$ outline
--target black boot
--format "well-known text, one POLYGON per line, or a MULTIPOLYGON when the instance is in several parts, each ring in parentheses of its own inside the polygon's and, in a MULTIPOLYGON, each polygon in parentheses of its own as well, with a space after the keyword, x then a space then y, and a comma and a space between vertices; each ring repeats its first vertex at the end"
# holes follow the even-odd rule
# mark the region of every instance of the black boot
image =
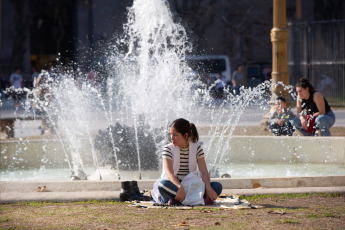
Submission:
POLYGON ((120 194, 120 200, 121 202, 128 201, 138 200, 142 200, 144 199, 138 196, 137 196, 133 188, 131 181, 125 181, 120 183, 122 188, 120 194))
POLYGON ((150 197, 148 196, 144 196, 143 193, 140 192, 137 181, 132 181, 132 186, 135 193, 138 197, 142 198, 143 201, 149 201, 150 199, 150 197))

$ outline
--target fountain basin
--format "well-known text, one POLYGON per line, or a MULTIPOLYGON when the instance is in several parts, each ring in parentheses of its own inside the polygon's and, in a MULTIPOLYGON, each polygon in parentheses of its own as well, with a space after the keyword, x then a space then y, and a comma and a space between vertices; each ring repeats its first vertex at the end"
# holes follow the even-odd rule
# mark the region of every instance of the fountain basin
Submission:
MULTIPOLYGON (((301 137, 295 136, 291 137, 261 136, 232 136, 228 142, 230 151, 226 152, 223 157, 221 163, 237 162, 238 163, 250 162, 257 163, 274 163, 278 162, 293 163, 328 163, 345 164, 345 137, 301 137)), ((217 149, 219 144, 224 144, 228 137, 219 137, 211 142, 211 137, 203 136, 201 139, 209 149, 217 149)), ((221 156, 220 152, 215 160, 215 155, 210 154, 206 155, 206 162, 218 161, 221 156)))
MULTIPOLYGON (((263 136, 233 136, 229 139, 220 137, 215 138, 211 141, 211 137, 205 136, 201 136, 200 140, 206 153, 206 160, 208 163, 214 161, 215 153, 206 152, 209 149, 216 150, 219 144, 228 141, 230 151, 224 153, 222 162, 245 163, 249 162, 258 163, 262 162, 267 163, 285 162, 290 163, 328 163, 345 164, 345 137, 285 137, 263 136)), ((1 153, 0 157, 1 163, 1 170, 7 169, 9 166, 18 168, 29 167, 35 167, 43 165, 48 168, 67 167, 67 161, 64 152, 63 144, 68 144, 57 140, 31 140, 27 142, 9 141, 1 141, 1 153)), ((84 166, 93 166, 92 154, 90 148, 90 143, 86 138, 80 141, 80 155, 83 160, 84 166)))
MULTIPOLYGON (((207 163, 218 167, 219 172, 219 176, 228 173, 234 178, 277 177, 296 176, 345 175, 345 137, 285 137, 263 136, 233 136, 229 139, 220 136, 213 138, 206 136, 201 136, 200 141, 205 151, 207 163), (216 153, 217 147, 222 144, 228 144, 230 151, 219 154, 216 153)), ((5 181, 18 180, 29 180, 64 181, 69 180, 71 175, 64 152, 65 142, 51 139, 52 140, 31 140, 27 142, 9 141, 1 141, 1 180, 5 181)), ((117 172, 121 175, 120 180, 139 178, 139 174, 144 180, 158 178, 160 174, 159 170, 144 171, 140 173, 127 171, 117 171, 112 169, 100 168, 99 170, 103 180, 118 180, 117 172)), ((99 176, 98 171, 94 165, 89 141, 83 138, 80 142, 80 154, 89 180, 99 180, 99 176)))
MULTIPOLYGON (((43 166, 47 168, 63 168, 68 167, 67 157, 65 151, 69 144, 67 141, 63 141, 56 139, 36 140, 30 139, 19 141, 7 140, 1 141, 1 155, 0 157, 1 161, 1 165, 0 169, 2 170, 10 168, 29 168, 43 166)), ((79 152, 81 160, 82 159, 85 166, 92 166, 93 162, 90 144, 88 139, 80 139, 80 147, 79 152)))

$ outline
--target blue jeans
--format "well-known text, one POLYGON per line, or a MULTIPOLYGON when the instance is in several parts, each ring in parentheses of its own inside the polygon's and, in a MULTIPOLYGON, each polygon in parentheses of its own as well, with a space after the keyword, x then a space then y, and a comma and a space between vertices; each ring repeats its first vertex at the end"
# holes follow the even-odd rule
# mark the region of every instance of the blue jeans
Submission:
MULTIPOLYGON (((160 201, 163 203, 168 203, 169 199, 174 199, 176 195, 178 190, 177 186, 173 184, 170 180, 164 179, 162 180, 161 180, 158 186, 159 192, 161 196, 160 197, 160 201)), ((222 184, 219 182, 211 182, 211 186, 213 190, 218 194, 216 195, 220 195, 222 191, 222 184)))
MULTIPOLYGON (((319 115, 315 120, 315 125, 316 129, 319 129, 320 131, 321 136, 331 136, 330 130, 329 129, 334 125, 335 121, 335 115, 333 111, 331 109, 327 114, 323 115, 319 115)), ((307 131, 303 128, 302 127, 300 120, 297 116, 290 121, 293 126, 298 130, 305 136, 311 136, 312 134, 305 132, 307 131)))
POLYGON ((269 127, 272 132, 275 136, 285 135, 286 136, 292 136, 294 131, 294 129, 290 122, 288 121, 286 122, 284 122, 282 126, 278 125, 277 123, 273 123, 269 124, 269 127))

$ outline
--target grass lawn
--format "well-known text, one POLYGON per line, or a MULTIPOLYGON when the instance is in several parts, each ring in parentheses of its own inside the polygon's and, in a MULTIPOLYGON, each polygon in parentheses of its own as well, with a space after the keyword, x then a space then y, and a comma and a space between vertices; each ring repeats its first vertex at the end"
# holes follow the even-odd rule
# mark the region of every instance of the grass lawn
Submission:
POLYGON ((159 208, 155 209, 138 208, 116 201, 97 201, 62 203, 53 203, 35 202, 0 205, 0 229, 344 229, 345 219, 345 194, 285 194, 283 195, 242 196, 241 199, 247 199, 250 203, 265 206, 261 209, 229 209, 225 210, 217 209, 195 209, 187 210, 159 208))

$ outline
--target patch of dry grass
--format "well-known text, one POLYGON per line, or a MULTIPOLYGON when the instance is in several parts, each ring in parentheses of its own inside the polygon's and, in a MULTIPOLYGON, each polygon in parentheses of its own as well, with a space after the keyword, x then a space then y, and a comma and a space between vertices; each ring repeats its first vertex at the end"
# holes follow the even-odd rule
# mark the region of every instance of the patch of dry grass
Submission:
POLYGON ((295 229, 343 229, 345 220, 345 194, 339 194, 327 195, 323 194, 288 195, 257 196, 246 197, 251 203, 266 206, 262 209, 225 210, 213 209, 206 210, 198 209, 189 210, 167 209, 147 209, 134 207, 124 203, 114 201, 100 202, 96 201, 88 202, 60 203, 44 203, 38 202, 1 205, 0 218, 0 229, 17 229, 21 228, 28 229, 182 229, 295 229))

